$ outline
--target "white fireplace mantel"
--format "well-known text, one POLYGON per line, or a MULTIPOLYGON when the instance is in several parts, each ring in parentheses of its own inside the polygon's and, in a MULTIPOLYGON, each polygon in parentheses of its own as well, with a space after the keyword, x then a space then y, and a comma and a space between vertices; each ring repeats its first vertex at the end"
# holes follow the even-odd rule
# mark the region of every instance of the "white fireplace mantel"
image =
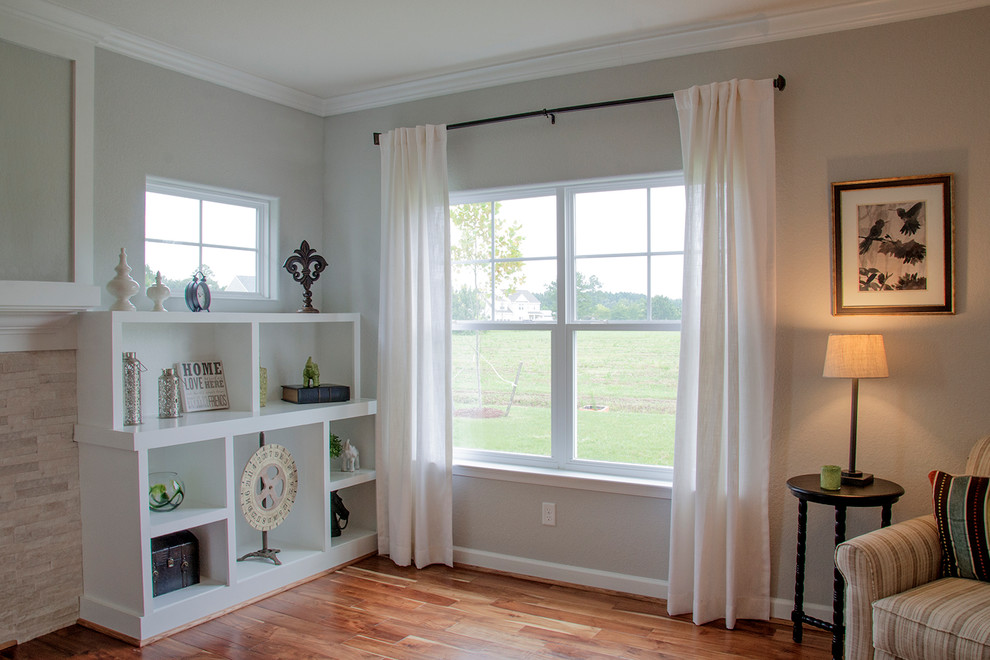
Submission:
POLYGON ((101 303, 101 291, 98 286, 75 283, 12 281, 1 281, 0 286, 0 352, 9 352, 43 350, 75 350, 76 342, 73 320, 78 312, 98 307, 101 303))

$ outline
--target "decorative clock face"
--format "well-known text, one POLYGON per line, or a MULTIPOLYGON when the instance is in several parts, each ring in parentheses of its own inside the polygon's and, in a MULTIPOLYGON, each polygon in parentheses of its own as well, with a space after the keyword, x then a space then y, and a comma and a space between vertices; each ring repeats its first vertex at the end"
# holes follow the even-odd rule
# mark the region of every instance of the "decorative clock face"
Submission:
POLYGON ((187 285, 185 291, 185 300, 188 308, 193 312, 208 311, 211 303, 211 294, 205 278, 202 272, 198 272, 187 285))
POLYGON ((210 291, 206 282, 202 281, 196 286, 196 295, 199 306, 201 310, 209 311, 211 300, 211 296, 210 291))
POLYGON ((293 458, 286 448, 277 444, 267 444, 260 447, 249 459, 243 471, 240 486, 240 498, 242 511, 248 523, 258 531, 268 531, 277 527, 285 520, 291 510, 298 487, 298 472, 293 458))

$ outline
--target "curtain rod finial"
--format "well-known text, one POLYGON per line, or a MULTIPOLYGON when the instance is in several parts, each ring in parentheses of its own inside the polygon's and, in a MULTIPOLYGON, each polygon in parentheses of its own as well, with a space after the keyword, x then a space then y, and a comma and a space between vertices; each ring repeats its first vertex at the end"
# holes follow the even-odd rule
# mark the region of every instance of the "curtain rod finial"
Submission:
POLYGON ((778 75, 773 82, 773 86, 779 91, 783 91, 786 85, 786 79, 782 75, 778 75))

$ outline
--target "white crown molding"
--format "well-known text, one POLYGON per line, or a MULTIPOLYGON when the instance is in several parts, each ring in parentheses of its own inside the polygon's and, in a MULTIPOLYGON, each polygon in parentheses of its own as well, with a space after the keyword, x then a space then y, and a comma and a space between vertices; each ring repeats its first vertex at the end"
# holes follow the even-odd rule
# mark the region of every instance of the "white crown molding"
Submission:
POLYGON ((947 0, 943 2, 928 0, 868 0, 839 6, 767 15, 758 19, 716 26, 699 26, 610 45, 593 47, 557 54, 398 83, 366 91, 332 97, 324 100, 322 115, 328 116, 489 87, 712 51, 860 28, 951 13, 988 5, 989 0, 947 0))
POLYGON ((617 66, 630 63, 622 58, 621 45, 610 45, 582 49, 578 51, 539 57, 510 63, 493 65, 464 71, 441 74, 417 80, 406 81, 369 90, 336 96, 325 99, 322 111, 323 117, 472 90, 617 66))
POLYGON ((113 27, 105 23, 42 0, 0 0, 0 18, 6 13, 91 42, 94 46, 180 73, 312 114, 322 115, 323 99, 172 47, 113 27))
POLYGON ((37 0, 0 0, 0 17, 5 14, 40 24, 46 27, 90 42, 94 44, 100 39, 101 35, 112 28, 103 23, 49 3, 37 0))
POLYGON ((113 30, 96 45, 100 48, 197 78, 209 82, 312 114, 321 115, 324 100, 306 93, 170 47, 123 31, 113 30))
POLYGON ((399 82, 364 91, 334 96, 324 99, 135 35, 42 0, 0 0, 0 16, 7 12, 89 40, 98 47, 293 108, 323 117, 471 90, 666 58, 859 28, 956 12, 988 5, 990 0, 870 0, 817 9, 766 14, 756 19, 729 24, 696 26, 614 44, 582 48, 567 52, 399 82))

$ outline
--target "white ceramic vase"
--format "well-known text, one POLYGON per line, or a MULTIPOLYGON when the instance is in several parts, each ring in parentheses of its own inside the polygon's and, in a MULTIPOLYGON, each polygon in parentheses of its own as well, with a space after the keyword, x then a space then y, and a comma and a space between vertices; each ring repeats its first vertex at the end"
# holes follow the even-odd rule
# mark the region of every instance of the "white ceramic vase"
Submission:
POLYGON ((156 272, 155 284, 147 288, 146 293, 149 298, 153 301, 154 305, 151 311, 162 312, 167 312, 162 303, 170 296, 170 288, 162 283, 160 271, 156 272))
POLYGON ((107 283, 106 288, 117 300, 110 306, 110 311, 135 311, 136 309, 129 299, 140 291, 140 285, 128 275, 132 269, 127 265, 125 249, 121 247, 118 266, 114 267, 117 275, 107 283))

